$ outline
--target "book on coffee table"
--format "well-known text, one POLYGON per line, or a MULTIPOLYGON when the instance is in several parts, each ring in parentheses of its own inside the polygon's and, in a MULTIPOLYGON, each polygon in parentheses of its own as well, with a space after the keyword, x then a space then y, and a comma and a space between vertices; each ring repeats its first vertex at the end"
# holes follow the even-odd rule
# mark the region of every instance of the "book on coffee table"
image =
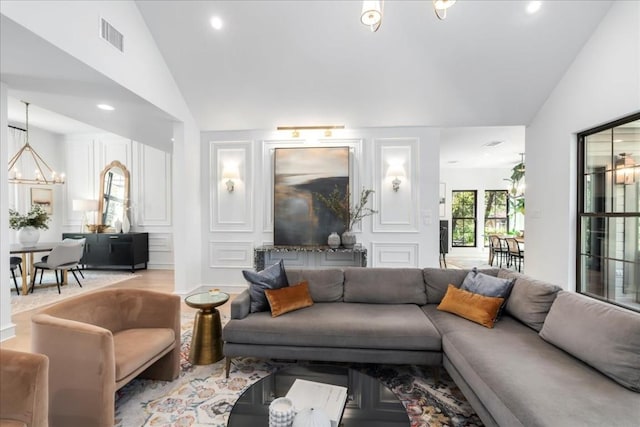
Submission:
POLYGON ((330 419, 332 427, 337 427, 342 416, 347 400, 347 389, 346 387, 300 379, 296 379, 286 395, 293 403, 296 413, 307 408, 322 409, 330 419))

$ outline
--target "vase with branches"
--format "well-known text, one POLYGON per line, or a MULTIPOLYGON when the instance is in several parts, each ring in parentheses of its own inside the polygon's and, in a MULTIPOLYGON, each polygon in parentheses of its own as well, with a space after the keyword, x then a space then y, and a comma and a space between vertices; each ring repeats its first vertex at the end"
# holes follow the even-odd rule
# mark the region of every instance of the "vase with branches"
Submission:
POLYGON ((364 218, 368 216, 374 215, 377 211, 366 206, 373 191, 375 190, 362 188, 358 201, 352 206, 350 203, 350 192, 342 192, 337 186, 327 195, 316 193, 318 198, 335 216, 345 224, 345 231, 342 235, 342 245, 349 249, 355 245, 355 235, 352 230, 354 226, 360 222, 364 218))

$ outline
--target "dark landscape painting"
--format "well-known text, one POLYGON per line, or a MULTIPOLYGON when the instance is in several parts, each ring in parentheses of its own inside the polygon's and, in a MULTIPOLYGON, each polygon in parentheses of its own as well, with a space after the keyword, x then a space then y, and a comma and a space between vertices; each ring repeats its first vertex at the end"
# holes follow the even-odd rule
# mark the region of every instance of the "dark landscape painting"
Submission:
POLYGON ((275 150, 274 181, 274 244, 288 246, 305 246, 326 245, 328 236, 332 232, 343 233, 346 225, 317 198, 318 193, 328 196, 337 186, 342 194, 349 194, 349 147, 310 147, 308 148, 279 148, 275 150))

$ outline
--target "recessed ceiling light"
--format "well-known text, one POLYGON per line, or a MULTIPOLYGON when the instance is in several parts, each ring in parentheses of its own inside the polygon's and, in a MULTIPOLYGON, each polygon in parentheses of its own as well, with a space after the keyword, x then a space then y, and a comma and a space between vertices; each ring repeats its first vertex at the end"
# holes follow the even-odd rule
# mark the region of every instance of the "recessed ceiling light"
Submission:
POLYGON ((97 107, 100 109, 107 111, 112 111, 116 109, 112 106, 107 104, 97 104, 97 107))
POLYGON ((613 142, 616 143, 624 142, 624 140, 622 139, 614 139, 613 142))
POLYGON ((213 16, 212 18, 211 16, 210 22, 211 26, 216 30, 220 30, 222 28, 223 24, 223 22, 221 18, 217 16, 213 16))
POLYGON ((530 1, 528 4, 526 9, 528 14, 533 14, 539 11, 542 5, 542 2, 540 1, 530 1))

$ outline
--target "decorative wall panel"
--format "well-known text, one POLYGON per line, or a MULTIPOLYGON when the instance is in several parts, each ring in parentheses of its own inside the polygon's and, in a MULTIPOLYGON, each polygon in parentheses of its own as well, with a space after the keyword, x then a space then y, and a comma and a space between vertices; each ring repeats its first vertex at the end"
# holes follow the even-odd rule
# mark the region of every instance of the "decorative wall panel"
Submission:
POLYGON ((82 219, 83 212, 74 212, 72 209, 72 201, 75 199, 97 199, 98 195, 97 184, 99 180, 99 174, 94 165, 94 148, 93 139, 87 138, 88 139, 67 140, 64 145, 65 152, 66 182, 64 186, 64 217, 63 226, 68 227, 76 227, 75 232, 79 229, 82 219))
POLYGON ((137 203, 133 203, 132 207, 137 220, 136 224, 143 227, 156 226, 172 226, 171 211, 172 201, 171 182, 172 178, 171 155, 162 151, 146 145, 138 144, 139 155, 135 174, 138 191, 137 203))
POLYGON ((209 268, 235 268, 252 269, 253 261, 253 242, 240 242, 218 241, 209 241, 209 268))
POLYGON ((252 141, 216 141, 210 143, 210 177, 209 181, 210 191, 210 231, 222 231, 249 232, 253 231, 253 159, 252 141), (233 192, 229 190, 226 184, 227 179, 223 179, 224 167, 234 169, 238 175, 234 180, 233 192))
POLYGON ((371 261, 372 267, 390 267, 394 268, 398 267, 418 267, 419 253, 419 245, 416 243, 372 243, 372 252, 371 261))
POLYGON ((374 186, 376 190, 375 205, 378 214, 373 216, 373 232, 418 232, 419 204, 418 188, 419 178, 417 165, 419 140, 415 138, 386 138, 374 140, 374 186), (393 188, 393 180, 397 178, 400 182, 396 192, 393 188), (391 171, 395 169, 404 172, 404 177, 391 171))

